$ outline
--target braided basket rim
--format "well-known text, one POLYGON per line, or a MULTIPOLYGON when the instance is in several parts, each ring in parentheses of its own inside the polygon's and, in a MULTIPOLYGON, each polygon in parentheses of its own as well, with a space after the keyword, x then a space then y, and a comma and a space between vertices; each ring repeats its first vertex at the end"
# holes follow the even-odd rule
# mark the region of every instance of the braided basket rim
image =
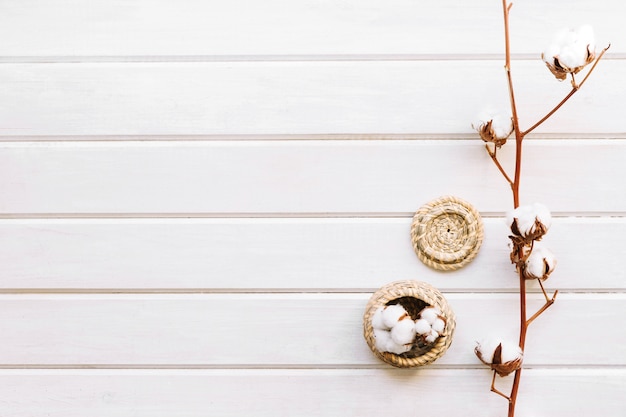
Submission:
POLYGON ((471 262, 477 255, 484 239, 484 226, 479 212, 468 202, 457 197, 446 195, 433 200, 420 207, 413 216, 411 227, 411 239, 414 250, 420 260, 426 265, 434 269, 444 271, 452 271, 463 267, 471 262), (460 244, 461 249, 454 251, 445 251, 444 248, 432 249, 428 238, 433 235, 429 233, 432 229, 428 229, 433 219, 439 219, 453 216, 462 219, 465 225, 461 230, 462 234, 457 230, 455 236, 456 242, 460 244))
POLYGON ((364 336, 369 347, 378 358, 391 365, 400 368, 409 368, 423 366, 433 362, 444 354, 451 345, 456 324, 455 315, 442 293, 437 289, 428 283, 414 280, 400 280, 385 285, 372 294, 367 304, 363 318, 364 336), (372 324, 372 318, 377 309, 392 301, 403 297, 415 297, 440 310, 442 315, 446 320, 446 328, 430 349, 421 355, 414 357, 408 357, 387 352, 382 352, 376 349, 376 341, 372 324))

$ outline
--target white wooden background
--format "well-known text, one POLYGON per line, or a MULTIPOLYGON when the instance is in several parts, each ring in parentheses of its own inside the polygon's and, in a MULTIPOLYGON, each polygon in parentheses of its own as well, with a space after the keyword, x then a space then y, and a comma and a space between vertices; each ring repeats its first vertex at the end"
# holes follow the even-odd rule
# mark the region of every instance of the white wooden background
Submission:
MULTIPOLYGON (((378 416, 383 415, 504 416, 506 401, 489 392, 490 372, 473 356, 474 341, 490 333, 517 334, 517 280, 509 261, 503 213, 511 207, 510 192, 469 125, 481 108, 508 104, 503 67, 501 1, 339 0, 97 0, 1 0, 0 15, 0 416, 378 416), (362 339, 361 316, 372 291, 396 279, 421 279, 441 288, 459 317, 453 345, 442 359, 420 370, 396 370, 376 360, 362 339), (422 265, 412 251, 409 234, 412 213, 429 200, 450 193, 472 202, 484 216, 486 239, 474 263, 454 273, 437 273, 422 265)), ((557 216, 547 241, 559 257, 559 266, 547 285, 561 290, 557 304, 530 328, 518 416, 626 415, 626 273, 623 265, 626 254, 626 123, 622 114, 626 88, 626 33, 623 0, 518 0, 512 10, 513 71, 523 125, 529 126, 568 91, 568 84, 555 82, 538 55, 558 27, 591 23, 601 44, 613 43, 609 53, 583 89, 556 116, 530 136, 526 145, 522 202, 544 201, 557 216)), ((541 305, 537 287, 531 286, 531 305, 541 305)), ((511 163, 512 149, 503 149, 504 162, 511 163)))

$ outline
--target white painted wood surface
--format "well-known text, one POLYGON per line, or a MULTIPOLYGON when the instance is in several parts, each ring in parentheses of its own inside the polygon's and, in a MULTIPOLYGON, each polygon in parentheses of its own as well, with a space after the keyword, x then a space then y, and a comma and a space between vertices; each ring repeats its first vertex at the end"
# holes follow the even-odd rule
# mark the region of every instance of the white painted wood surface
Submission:
MULTIPOLYGON (((471 126, 481 106, 503 106, 509 104, 501 60, 450 59, 376 61, 284 61, 124 63, 22 63, 1 65, 0 76, 4 81, 0 91, 3 96, 0 124, 3 135, 20 136, 164 135, 379 134, 429 134, 474 136, 471 126)), ((594 133, 612 137, 623 132, 622 119, 606 117, 624 94, 619 88, 626 65, 625 61, 608 59, 600 64, 603 81, 593 77, 577 95, 578 105, 570 104, 537 131, 555 134, 594 133)), ((570 90, 569 83, 557 83, 540 59, 515 61, 523 125, 529 127, 562 99, 570 90)))
MULTIPOLYGON (((288 294, 79 295, 7 295, 0 298, 1 311, 0 332, 11 335, 12 344, 0 347, 0 354, 8 366, 144 366, 303 367, 333 366, 346 367, 376 366, 379 362, 362 340, 361 316, 370 294, 288 294)), ((613 332, 614 321, 626 314, 626 297, 622 294, 561 294, 558 306, 533 332, 527 346, 525 364, 530 367, 541 365, 589 365, 626 366, 626 332, 613 332), (594 337, 579 337, 586 328, 603 335, 601 346, 594 337), (576 340, 576 349, 571 348, 574 336, 576 340)), ((448 294, 449 303, 458 316, 454 344, 447 353, 432 366, 464 366, 477 364, 473 349, 476 341, 495 333, 514 337, 518 307, 516 294, 463 294, 448 294)), ((529 299, 529 309, 538 309, 545 300, 538 294, 529 299)))
MULTIPOLYGON (((0 147, 0 164, 11 167, 11 174, 0 178, 0 185, 7 194, 0 207, 1 214, 60 215, 217 215, 356 214, 410 214, 423 204, 443 194, 457 195, 471 202, 482 212, 502 213, 511 205, 512 199, 503 180, 478 140, 414 140, 408 141, 366 140, 360 141, 267 141, 121 142, 7 143, 0 147)), ((626 212, 626 193, 617 190, 608 178, 626 178, 626 140, 595 140, 580 141, 558 140, 529 141, 525 149, 527 174, 522 185, 522 199, 545 202, 555 213, 626 212), (580 152, 590 159, 583 164, 578 160, 580 152), (585 190, 586 198, 580 199, 580 190, 585 190), (564 182, 554 172, 567 176, 564 182)))
MULTIPOLYGON (((510 192, 469 125, 483 105, 506 106, 500 2, 329 0, 130 1, 10 0, 0 2, 0 335, 0 416, 291 416, 384 415, 390 408, 405 415, 505 415, 505 401, 489 392, 491 373, 473 356, 473 342, 489 333, 514 334, 517 329, 517 279, 508 260, 507 233, 502 217, 511 205, 510 192), (361 316, 372 291, 396 279, 424 279, 442 290, 457 314, 457 328, 451 350, 431 366, 417 370, 396 370, 376 360, 362 338, 361 316), (475 262, 454 273, 439 273, 422 265, 412 251, 409 234, 412 213, 427 201, 446 193, 472 202, 485 218, 486 238, 475 262)), ((547 240, 560 262, 546 286, 561 289, 555 305, 531 326, 517 416, 626 415, 626 333, 620 328, 626 317, 625 227, 626 127, 621 111, 625 88, 624 2, 616 0, 585 1, 531 0, 515 3, 512 13, 513 72, 523 125, 530 125, 569 91, 569 84, 556 82, 538 57, 556 28, 589 22, 595 26, 599 45, 613 44, 591 79, 558 114, 526 140, 522 201, 546 203, 557 215, 547 240)), ((531 310, 542 303, 538 287, 530 284, 531 310)), ((504 164, 511 167, 512 148, 502 149, 504 164)))
MULTIPOLYGON (((483 218, 486 234, 481 251, 473 262, 461 270, 443 273, 428 268, 417 259, 410 244, 410 217, 388 218, 377 217, 365 218, 218 218, 5 219, 0 221, 0 265, 1 287, 5 292, 62 291, 106 292, 116 290, 131 292, 191 292, 195 291, 214 292, 283 291, 287 290, 336 292, 355 291, 372 291, 386 283, 391 277, 424 280, 448 292, 481 291, 514 291, 517 287, 514 270, 508 260, 507 229, 501 217, 483 218)), ((626 285, 621 262, 626 256, 626 248, 614 244, 614 236, 626 235, 626 223, 622 217, 566 217, 555 219, 551 233, 544 240, 559 256, 559 266, 550 279, 550 285, 564 291, 581 292, 591 290, 598 292, 623 291, 626 285), (586 236, 594 245, 580 245, 580 236, 586 236), (603 274, 596 274, 601 262, 603 274)), ((529 290, 540 290, 534 285, 529 285, 529 290)))

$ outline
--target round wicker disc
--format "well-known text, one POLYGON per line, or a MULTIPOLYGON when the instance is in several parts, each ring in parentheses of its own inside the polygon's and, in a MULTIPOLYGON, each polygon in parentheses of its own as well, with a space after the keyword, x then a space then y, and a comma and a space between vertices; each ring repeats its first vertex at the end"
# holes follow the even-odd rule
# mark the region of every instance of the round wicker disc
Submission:
MULTIPOLYGON (((456 324, 454 314, 442 293, 428 283, 411 280, 403 280, 390 283, 382 287, 373 294, 368 302, 363 318, 364 334, 367 344, 379 359, 393 366, 401 368, 411 368, 426 365, 431 363, 443 355, 452 343, 452 339, 456 324), (444 331, 432 345, 425 346, 415 345, 411 351, 400 355, 388 352, 381 352, 376 347, 376 338, 372 323, 372 318, 379 307, 383 307, 396 301, 410 299, 422 308, 426 305, 438 308, 446 320, 446 326, 444 331)), ((409 307, 407 311, 415 319, 414 314, 409 307)))
POLYGON ((458 198, 450 196, 445 196, 430 202, 419 209, 414 215, 411 230, 411 236, 414 249, 420 260, 430 267, 440 270, 447 271, 459 269, 473 260, 477 254, 483 240, 483 226, 481 217, 477 210, 468 203, 458 198))

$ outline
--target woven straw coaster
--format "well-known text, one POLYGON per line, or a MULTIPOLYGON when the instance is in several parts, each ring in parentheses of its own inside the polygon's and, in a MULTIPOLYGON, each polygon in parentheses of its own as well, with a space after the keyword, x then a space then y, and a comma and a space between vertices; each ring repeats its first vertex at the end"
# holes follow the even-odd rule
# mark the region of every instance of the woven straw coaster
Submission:
POLYGON ((477 210, 471 205, 465 201, 452 196, 444 196, 430 202, 420 208, 414 215, 411 230, 411 237, 414 250, 421 261, 431 268, 444 271, 450 271, 458 269, 466 265, 474 259, 478 252, 482 243, 484 235, 482 219, 477 210))
POLYGON ((441 292, 428 283, 412 280, 404 280, 390 283, 380 288, 370 297, 363 316, 364 336, 368 345, 378 358, 390 365, 401 368, 410 368, 428 365, 443 355, 451 345, 456 324, 454 312, 441 292), (374 330, 372 326, 372 318, 379 307, 383 307, 395 303, 401 304, 407 311, 413 319, 417 319, 417 315, 422 308, 429 306, 438 308, 446 320, 446 328, 433 344, 427 345, 416 342, 409 352, 399 355, 392 353, 379 351, 376 347, 376 339, 374 330))

